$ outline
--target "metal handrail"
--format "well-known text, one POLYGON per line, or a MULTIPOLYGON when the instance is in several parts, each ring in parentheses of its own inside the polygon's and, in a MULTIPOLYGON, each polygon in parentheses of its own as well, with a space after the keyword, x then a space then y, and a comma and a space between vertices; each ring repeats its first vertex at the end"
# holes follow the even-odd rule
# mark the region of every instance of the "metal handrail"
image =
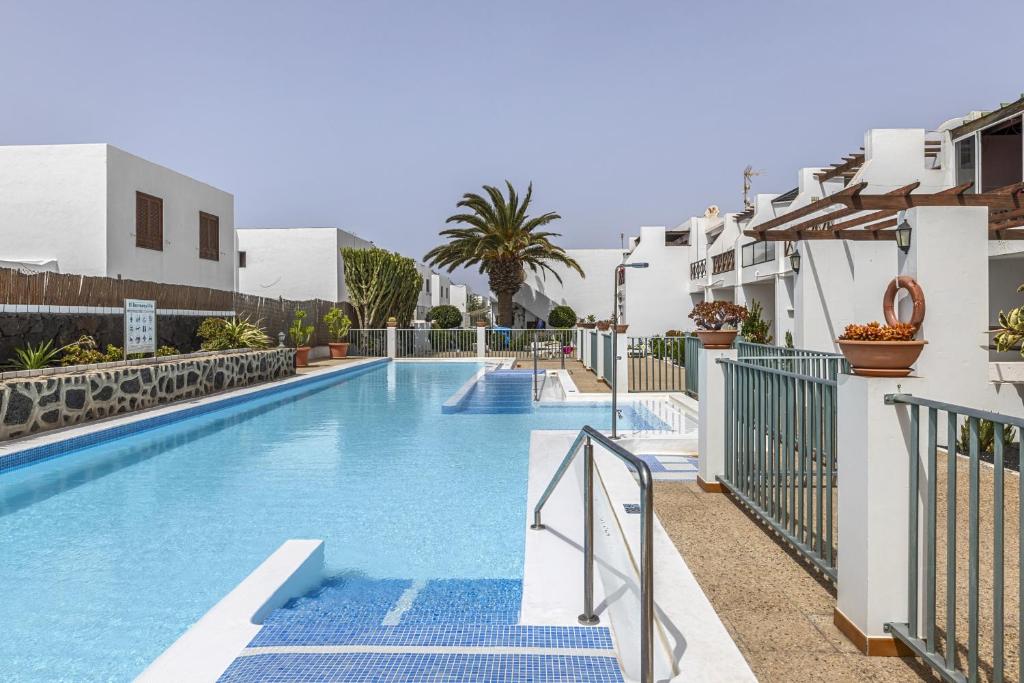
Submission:
POLYGON ((624 462, 636 472, 640 489, 641 539, 640 568, 641 624, 641 683, 654 683, 653 658, 654 609, 653 590, 653 491, 652 476, 647 463, 587 424, 582 428, 535 507, 534 512, 534 521, 530 528, 534 530, 546 529, 541 520, 541 511, 574 460, 582 445, 584 452, 584 611, 579 617, 579 622, 584 625, 595 625, 600 621, 593 609, 594 560, 593 555, 593 475, 594 469, 593 444, 595 440, 609 452, 624 462))

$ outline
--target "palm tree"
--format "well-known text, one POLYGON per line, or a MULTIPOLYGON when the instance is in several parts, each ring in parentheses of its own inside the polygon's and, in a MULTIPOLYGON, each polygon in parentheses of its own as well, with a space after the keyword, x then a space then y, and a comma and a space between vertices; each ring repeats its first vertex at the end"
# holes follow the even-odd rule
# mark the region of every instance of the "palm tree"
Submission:
POLYGON ((550 273, 561 283, 561 276, 551 264, 560 264, 586 277, 579 264, 549 240, 561 234, 537 230, 562 217, 553 211, 533 218, 527 214, 532 195, 532 182, 521 202, 511 183, 506 180, 508 199, 495 187, 484 185, 486 197, 475 193, 465 193, 456 206, 472 211, 450 216, 445 223, 459 226, 441 231, 440 235, 449 239, 448 243, 436 247, 426 254, 425 259, 430 265, 445 268, 451 273, 456 267, 479 266, 479 272, 488 274, 489 286, 498 298, 498 323, 510 327, 513 322, 513 298, 525 280, 525 268, 530 268, 532 272, 550 273))

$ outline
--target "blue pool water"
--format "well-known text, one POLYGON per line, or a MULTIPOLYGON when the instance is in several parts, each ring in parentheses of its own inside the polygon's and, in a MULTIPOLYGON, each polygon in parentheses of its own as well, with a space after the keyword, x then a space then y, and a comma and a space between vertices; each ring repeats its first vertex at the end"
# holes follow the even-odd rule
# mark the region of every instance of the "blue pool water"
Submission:
MULTIPOLYGON (((329 385, 292 389, 75 452, 0 475, 0 584, 5 588, 0 610, 0 679, 7 681, 128 681, 288 538, 324 538, 328 574, 368 579, 521 579, 522 572, 529 429, 577 429, 586 422, 600 428, 610 427, 607 407, 544 408, 514 414, 441 413, 442 404, 481 367, 474 363, 387 364, 329 385)), ((627 430, 637 415, 627 407, 624 418, 627 430)))

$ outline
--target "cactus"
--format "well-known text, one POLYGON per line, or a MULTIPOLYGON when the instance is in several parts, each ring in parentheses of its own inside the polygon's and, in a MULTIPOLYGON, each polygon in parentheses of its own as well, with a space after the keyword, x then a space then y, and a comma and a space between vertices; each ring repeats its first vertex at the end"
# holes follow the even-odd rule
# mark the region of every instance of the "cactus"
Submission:
POLYGON ((346 247, 341 250, 344 262, 345 279, 349 300, 355 311, 360 327, 364 329, 383 328, 389 317, 395 317, 400 325, 408 325, 412 318, 422 284, 422 279, 412 259, 378 248, 363 249, 346 247))

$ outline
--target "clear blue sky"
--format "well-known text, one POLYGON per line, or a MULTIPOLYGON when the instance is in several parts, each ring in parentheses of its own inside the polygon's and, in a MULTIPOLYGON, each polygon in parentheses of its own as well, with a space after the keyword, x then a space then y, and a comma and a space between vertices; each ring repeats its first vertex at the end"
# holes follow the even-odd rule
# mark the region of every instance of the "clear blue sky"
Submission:
POLYGON ((857 149, 869 127, 933 127, 951 116, 1017 98, 1024 86, 1017 69, 1020 7, 1018 2, 658 2, 526 0, 311 2, 54 2, 0 0, 0 144, 108 142, 234 193, 237 225, 335 225, 421 258, 462 193, 507 178, 520 185, 534 181, 536 209, 560 211, 564 246, 613 246, 641 224, 673 225, 715 203, 730 211, 740 206, 741 172, 748 163, 768 173, 755 181, 755 192, 785 191, 794 185, 797 167, 828 164, 857 149))

